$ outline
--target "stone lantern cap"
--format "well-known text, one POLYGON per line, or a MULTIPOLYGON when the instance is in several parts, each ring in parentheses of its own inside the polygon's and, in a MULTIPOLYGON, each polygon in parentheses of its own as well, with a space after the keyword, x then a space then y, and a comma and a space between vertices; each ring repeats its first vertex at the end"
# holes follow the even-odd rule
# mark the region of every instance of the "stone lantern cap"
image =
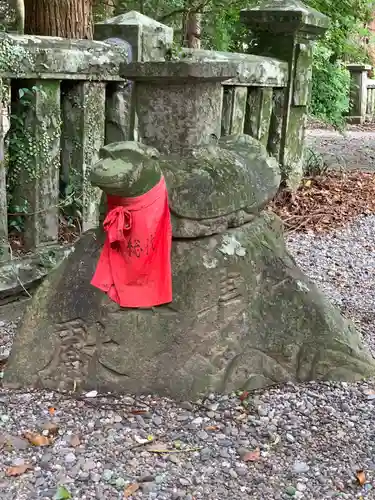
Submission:
POLYGON ((227 61, 185 61, 178 60, 174 61, 138 62, 120 65, 120 75, 124 78, 132 80, 149 82, 154 81, 161 83, 191 83, 201 81, 221 82, 237 76, 239 72, 239 63, 227 61))
POLYGON ((349 63, 351 64, 347 64, 346 67, 350 72, 354 73, 358 72, 358 73, 366 71, 370 71, 372 68, 372 66, 368 64, 360 63, 349 63))
POLYGON ((330 21, 327 16, 297 0, 267 0, 257 6, 249 9, 241 10, 240 17, 241 21, 255 31, 269 31, 275 33, 285 33, 302 32, 314 37, 321 35, 329 28, 330 21))

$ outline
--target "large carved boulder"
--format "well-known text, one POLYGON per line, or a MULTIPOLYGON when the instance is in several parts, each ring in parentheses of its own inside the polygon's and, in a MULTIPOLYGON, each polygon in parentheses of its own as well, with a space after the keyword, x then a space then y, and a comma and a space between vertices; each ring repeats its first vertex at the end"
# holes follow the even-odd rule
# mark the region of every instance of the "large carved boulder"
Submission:
POLYGON ((74 251, 41 285, 25 315, 17 335, 5 375, 5 384, 63 389, 79 388, 141 393, 149 391, 184 399, 213 391, 230 391, 241 388, 252 389, 280 382, 319 379, 354 380, 375 374, 375 361, 362 345, 353 325, 345 320, 298 268, 285 247, 281 223, 277 217, 263 208, 276 192, 280 177, 277 164, 257 141, 244 136, 221 139, 216 143, 194 148, 186 156, 162 155, 152 148, 134 143, 123 143, 109 146, 102 151, 102 159, 93 170, 92 181, 110 194, 135 195, 149 189, 164 173, 170 195, 174 237, 172 253, 173 300, 171 304, 149 309, 122 309, 90 284, 105 237, 101 228, 85 233, 78 242, 74 251))

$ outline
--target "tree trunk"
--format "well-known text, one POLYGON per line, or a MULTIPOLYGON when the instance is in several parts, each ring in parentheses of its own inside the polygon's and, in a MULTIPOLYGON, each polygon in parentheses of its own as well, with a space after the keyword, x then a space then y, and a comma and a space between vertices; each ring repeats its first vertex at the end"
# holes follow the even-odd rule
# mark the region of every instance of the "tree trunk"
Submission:
POLYGON ((93 32, 92 25, 92 0, 25 0, 25 33, 34 35, 57 36, 74 39, 92 39, 93 32))
POLYGON ((186 44, 188 48, 200 49, 201 45, 201 14, 194 12, 189 12, 186 17, 186 29, 185 27, 186 44))

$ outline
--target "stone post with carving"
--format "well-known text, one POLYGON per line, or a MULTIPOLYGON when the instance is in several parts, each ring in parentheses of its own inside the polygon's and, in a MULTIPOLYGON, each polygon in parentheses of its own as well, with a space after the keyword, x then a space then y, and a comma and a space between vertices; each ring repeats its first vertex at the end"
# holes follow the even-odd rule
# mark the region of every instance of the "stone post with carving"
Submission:
MULTIPOLYGON (((289 62, 289 79, 286 92, 276 93, 276 98, 274 104, 274 123, 271 139, 279 143, 277 150, 285 184, 292 189, 297 189, 301 178, 303 166, 303 153, 305 134, 305 123, 311 94, 312 72, 312 42, 324 34, 329 25, 329 20, 326 16, 297 0, 266 0, 259 6, 241 11, 241 19, 250 29, 252 38, 250 52, 257 55, 273 57, 289 62)), ((271 143, 268 150, 275 149, 271 143)))
MULTIPOLYGON (((135 11, 132 11, 95 24, 94 35, 95 40, 103 41, 125 47, 127 62, 136 61, 140 62, 164 59, 166 48, 170 47, 173 41, 173 29, 135 11)), ((107 90, 106 117, 106 137, 105 141, 107 144, 120 141, 137 138, 137 122, 135 111, 132 105, 132 86, 125 80, 123 83, 115 82, 110 85, 107 90)))

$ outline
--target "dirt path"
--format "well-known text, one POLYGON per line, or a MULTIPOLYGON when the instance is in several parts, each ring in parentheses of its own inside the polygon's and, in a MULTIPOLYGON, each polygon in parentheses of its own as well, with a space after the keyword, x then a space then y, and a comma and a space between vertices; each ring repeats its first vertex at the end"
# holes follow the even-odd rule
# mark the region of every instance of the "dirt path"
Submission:
POLYGON ((349 130, 342 134, 336 131, 321 129, 313 129, 307 131, 307 145, 319 153, 323 155, 328 165, 339 165, 344 168, 367 171, 375 171, 375 130, 370 130, 366 129, 362 130, 355 129, 349 130))

